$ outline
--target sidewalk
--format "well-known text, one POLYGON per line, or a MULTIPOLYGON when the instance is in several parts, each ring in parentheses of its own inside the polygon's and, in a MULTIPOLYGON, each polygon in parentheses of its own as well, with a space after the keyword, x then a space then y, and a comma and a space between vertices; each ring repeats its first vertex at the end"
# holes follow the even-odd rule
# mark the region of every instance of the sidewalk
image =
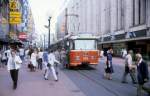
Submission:
POLYGON ((12 89, 12 82, 9 74, 6 69, 4 69, 0 68, 0 96, 85 96, 80 90, 63 72, 59 72, 59 80, 60 81, 56 82, 53 80, 53 76, 50 75, 49 80, 44 80, 43 77, 43 72, 38 70, 39 71, 33 72, 28 72, 30 71, 26 68, 24 66, 21 70, 20 68, 19 77, 18 88, 15 90, 12 89))

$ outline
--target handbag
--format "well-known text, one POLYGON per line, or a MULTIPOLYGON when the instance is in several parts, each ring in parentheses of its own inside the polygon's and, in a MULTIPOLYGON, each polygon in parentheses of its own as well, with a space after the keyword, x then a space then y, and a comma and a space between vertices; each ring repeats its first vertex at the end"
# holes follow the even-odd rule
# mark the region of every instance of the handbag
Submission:
POLYGON ((31 62, 28 64, 28 68, 33 68, 33 64, 31 62))
POLYGON ((47 67, 51 67, 51 64, 49 63, 48 62, 47 67))

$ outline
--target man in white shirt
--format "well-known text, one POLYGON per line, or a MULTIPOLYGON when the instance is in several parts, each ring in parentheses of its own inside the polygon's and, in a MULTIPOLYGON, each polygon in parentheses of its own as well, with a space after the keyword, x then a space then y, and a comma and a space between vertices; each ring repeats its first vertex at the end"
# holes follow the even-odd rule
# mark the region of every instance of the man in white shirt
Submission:
POLYGON ((125 49, 124 48, 122 54, 122 58, 126 59, 125 58, 127 54, 127 50, 125 49))
POLYGON ((42 69, 43 65, 42 67, 43 61, 43 50, 41 48, 39 53, 38 51, 38 69, 39 69, 43 70, 42 69))
MULTIPOLYGON (((58 81, 58 79, 55 68, 55 63, 60 64, 60 62, 56 60, 55 56, 53 52, 54 51, 51 51, 48 56, 48 64, 49 62, 48 66, 51 70, 54 77, 55 81, 58 81)), ((47 71, 45 75, 45 80, 48 80, 49 71, 47 71)))
POLYGON ((123 78, 122 83, 127 83, 126 78, 126 77, 128 74, 129 73, 131 77, 132 81, 133 85, 134 84, 138 83, 136 82, 135 71, 134 73, 132 62, 133 64, 132 58, 132 54, 131 56, 132 52, 133 51, 129 50, 127 56, 125 58, 125 71, 123 75, 123 78))

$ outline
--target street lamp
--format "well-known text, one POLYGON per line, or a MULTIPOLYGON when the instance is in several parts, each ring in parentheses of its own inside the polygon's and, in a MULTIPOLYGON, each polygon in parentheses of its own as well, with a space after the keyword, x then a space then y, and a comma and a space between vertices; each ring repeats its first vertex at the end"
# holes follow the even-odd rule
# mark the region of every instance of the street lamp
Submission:
POLYGON ((48 48, 50 48, 50 25, 51 17, 48 18, 48 24, 49 22, 48 27, 46 24, 45 27, 48 28, 48 33, 49 31, 48 36, 48 48))
POLYGON ((48 44, 48 48, 50 48, 50 22, 51 18, 50 16, 48 20, 49 24, 49 35, 48 44))

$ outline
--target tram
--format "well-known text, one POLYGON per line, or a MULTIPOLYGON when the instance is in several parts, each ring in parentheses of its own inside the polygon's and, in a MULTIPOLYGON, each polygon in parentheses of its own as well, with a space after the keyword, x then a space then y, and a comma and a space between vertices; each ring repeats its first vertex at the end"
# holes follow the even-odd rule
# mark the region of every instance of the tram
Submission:
POLYGON ((68 68, 77 66, 85 64, 88 65, 94 65, 96 66, 99 62, 100 53, 98 49, 97 48, 98 43, 97 45, 97 39, 96 37, 89 34, 81 34, 77 36, 72 36, 66 39, 68 40, 64 41, 66 42, 66 46, 68 47, 66 47, 68 51, 68 62, 67 66, 68 68))

